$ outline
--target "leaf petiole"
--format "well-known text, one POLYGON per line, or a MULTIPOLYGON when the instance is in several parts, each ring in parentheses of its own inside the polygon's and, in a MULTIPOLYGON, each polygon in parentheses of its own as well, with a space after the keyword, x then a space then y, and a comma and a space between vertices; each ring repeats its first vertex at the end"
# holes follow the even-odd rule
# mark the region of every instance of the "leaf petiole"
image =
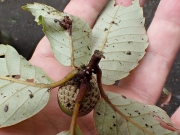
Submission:
POLYGON ((81 83, 80 88, 80 90, 76 99, 76 101, 72 117, 70 128, 70 135, 75 135, 75 131, 76 123, 80 107, 81 103, 86 92, 88 87, 87 88, 88 84, 86 81, 85 83, 81 83))
POLYGON ((30 82, 22 80, 9 77, 0 76, 0 80, 1 79, 9 81, 18 83, 27 85, 36 87, 45 88, 55 88, 55 87, 63 85, 64 83, 70 80, 78 73, 78 69, 75 69, 73 70, 61 80, 57 82, 49 84, 37 83, 30 82))

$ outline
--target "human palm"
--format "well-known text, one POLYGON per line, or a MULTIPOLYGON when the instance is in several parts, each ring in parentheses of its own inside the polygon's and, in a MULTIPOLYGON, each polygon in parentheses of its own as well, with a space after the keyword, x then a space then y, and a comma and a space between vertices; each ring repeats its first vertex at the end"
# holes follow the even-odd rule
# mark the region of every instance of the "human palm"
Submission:
MULTIPOLYGON (((157 10, 156 14, 150 27, 148 31, 149 42, 150 44, 147 50, 145 57, 140 61, 140 65, 134 70, 133 70, 129 76, 122 80, 118 86, 104 86, 104 90, 112 91, 129 97, 147 104, 155 104, 159 97, 164 84, 173 62, 179 50, 180 45, 180 41, 179 37, 180 33, 180 7, 179 0, 168 1, 166 0, 161 0, 160 4, 157 10)), ((45 135, 54 135, 63 130, 69 129, 71 118, 63 113, 60 109, 58 105, 57 98, 57 88, 51 90, 51 95, 50 100, 47 106, 41 111, 36 115, 31 118, 13 126, 5 128, 0 129, 0 135, 45 135)), ((65 67, 60 64, 54 57, 51 51, 49 43, 45 36, 40 42, 37 47, 35 51, 31 60, 30 59, 31 63, 42 68, 51 78, 57 81, 63 78, 71 69, 70 67, 65 67)), ((104 6, 108 0, 99 0, 98 2, 95 0, 88 0, 84 1, 80 0, 71 0, 67 7, 65 8, 65 12, 78 16, 82 18, 87 21, 92 28, 97 17, 104 6)), ((93 122, 92 113, 91 113, 83 117, 78 118, 78 124, 82 130, 85 135, 96 135, 96 134, 93 122)), ((180 122, 177 118, 180 111, 179 108, 173 116, 172 115, 172 120, 176 125, 180 127, 180 122)), ((123 2, 125 5, 129 3, 128 0, 118 0, 118 3, 123 2)), ((141 4, 145 2, 142 0, 140 0, 141 4)))

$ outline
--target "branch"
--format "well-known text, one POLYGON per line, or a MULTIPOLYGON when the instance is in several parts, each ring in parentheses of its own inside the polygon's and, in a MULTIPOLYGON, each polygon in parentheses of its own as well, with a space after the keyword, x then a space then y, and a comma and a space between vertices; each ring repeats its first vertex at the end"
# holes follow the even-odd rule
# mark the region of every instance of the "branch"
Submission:
POLYGON ((82 82, 80 86, 80 89, 77 96, 75 105, 72 118, 70 128, 70 135, 75 135, 75 131, 76 123, 80 107, 81 103, 86 92, 88 87, 88 83, 85 81, 86 82, 82 82))

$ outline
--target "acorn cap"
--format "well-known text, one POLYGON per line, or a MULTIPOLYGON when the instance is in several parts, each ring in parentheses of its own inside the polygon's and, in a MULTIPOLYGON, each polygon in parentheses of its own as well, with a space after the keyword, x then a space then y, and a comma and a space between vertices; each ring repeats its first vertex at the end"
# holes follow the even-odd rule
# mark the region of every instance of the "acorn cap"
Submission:
MULTIPOLYGON (((59 105, 63 112, 70 116, 72 116, 75 104, 76 98, 78 94, 79 90, 77 83, 72 80, 70 81, 69 81, 63 86, 59 88, 58 95, 58 101, 59 105)), ((90 84, 81 103, 78 116, 83 116, 91 112, 94 108, 96 104, 100 98, 100 93, 98 87, 98 86, 95 79, 94 78, 90 80, 90 84)))

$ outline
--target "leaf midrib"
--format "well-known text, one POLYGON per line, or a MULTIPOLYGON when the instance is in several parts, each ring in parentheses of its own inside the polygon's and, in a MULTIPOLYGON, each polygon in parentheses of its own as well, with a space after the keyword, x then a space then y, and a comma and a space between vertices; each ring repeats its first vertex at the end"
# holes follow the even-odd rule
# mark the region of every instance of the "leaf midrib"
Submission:
POLYGON ((113 24, 112 22, 113 22, 120 7, 121 6, 119 6, 116 11, 112 19, 108 29, 105 36, 104 40, 101 47, 100 46, 100 51, 102 51, 104 49, 105 45, 106 42, 111 28, 113 24))

